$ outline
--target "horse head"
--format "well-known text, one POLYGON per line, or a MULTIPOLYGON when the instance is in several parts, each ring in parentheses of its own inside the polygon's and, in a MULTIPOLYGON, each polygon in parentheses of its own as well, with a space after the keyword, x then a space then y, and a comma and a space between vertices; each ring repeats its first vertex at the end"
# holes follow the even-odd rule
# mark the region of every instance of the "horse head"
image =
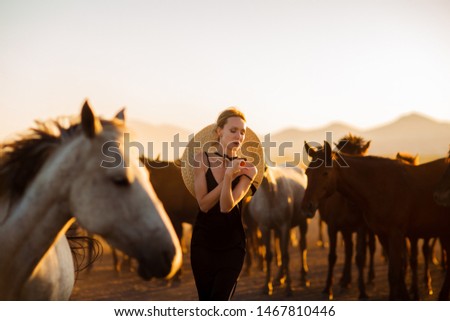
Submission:
POLYGON ((335 153, 333 152, 329 143, 325 141, 323 147, 316 148, 312 147, 307 143, 304 144, 305 149, 311 160, 305 172, 308 178, 308 182, 301 208, 304 214, 309 218, 313 218, 321 200, 328 197, 335 192, 337 181, 335 170, 335 153))
POLYGON ((82 109, 81 120, 82 136, 71 144, 71 151, 74 155, 73 160, 79 163, 75 168, 77 172, 71 175, 69 205, 71 210, 80 225, 90 232, 100 235, 113 246, 136 258, 139 263, 138 274, 145 279, 153 277, 169 277, 179 268, 181 260, 181 251, 179 243, 169 219, 151 184, 146 170, 130 152, 124 149, 125 116, 123 111, 119 112, 112 121, 103 121, 96 117, 86 101, 82 109))

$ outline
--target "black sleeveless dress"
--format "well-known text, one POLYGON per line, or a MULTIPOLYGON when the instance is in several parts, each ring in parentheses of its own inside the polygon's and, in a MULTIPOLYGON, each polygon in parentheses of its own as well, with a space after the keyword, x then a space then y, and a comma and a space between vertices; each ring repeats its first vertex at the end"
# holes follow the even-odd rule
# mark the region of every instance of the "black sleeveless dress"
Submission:
MULTIPOLYGON (((222 213, 220 210, 220 205, 218 201, 217 204, 206 213, 200 211, 194 224, 191 242, 191 263, 199 298, 199 300, 230 300, 234 292, 238 277, 243 266, 245 254, 246 239, 241 217, 240 203, 233 208, 229 213, 222 213)), ((208 159, 208 169, 206 175, 207 186, 208 192, 212 191, 218 184, 213 175, 208 159)), ((239 181, 240 177, 236 177, 232 183, 233 189, 239 181)))

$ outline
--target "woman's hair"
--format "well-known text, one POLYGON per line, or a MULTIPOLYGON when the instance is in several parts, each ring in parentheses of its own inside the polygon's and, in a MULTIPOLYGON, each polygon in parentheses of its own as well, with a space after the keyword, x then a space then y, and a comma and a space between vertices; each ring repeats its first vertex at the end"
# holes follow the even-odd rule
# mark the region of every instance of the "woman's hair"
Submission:
POLYGON ((240 117, 246 123, 246 119, 244 114, 239 110, 235 107, 231 107, 226 109, 222 112, 221 113, 217 119, 216 124, 215 131, 219 128, 223 128, 227 122, 228 118, 235 117, 240 117))

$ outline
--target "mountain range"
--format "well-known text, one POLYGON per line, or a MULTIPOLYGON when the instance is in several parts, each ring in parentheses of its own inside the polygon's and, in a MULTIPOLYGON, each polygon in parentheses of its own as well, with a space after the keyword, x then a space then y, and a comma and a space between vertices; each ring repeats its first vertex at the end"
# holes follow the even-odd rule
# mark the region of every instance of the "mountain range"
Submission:
MULTIPOLYGON (((319 128, 308 130, 297 128, 289 128, 269 134, 259 135, 262 141, 269 139, 278 145, 285 143, 285 156, 289 157, 295 153, 303 153, 304 141, 321 143, 325 140, 335 143, 346 134, 358 135, 371 142, 369 154, 390 157, 394 157, 397 152, 405 152, 419 156, 421 160, 437 158, 446 156, 449 149, 450 139, 450 122, 439 122, 419 113, 410 113, 386 124, 366 130, 359 129, 340 122, 335 122, 319 128)), ((128 124, 134 134, 133 139, 140 142, 144 146, 146 155, 153 157, 159 155, 163 159, 172 159, 182 155, 184 148, 175 148, 181 144, 173 143, 177 134, 180 142, 187 142, 193 131, 172 125, 154 125, 131 119, 128 124), (149 142, 154 144, 149 146, 149 142)), ((277 153, 281 150, 272 148, 271 153, 277 153)))

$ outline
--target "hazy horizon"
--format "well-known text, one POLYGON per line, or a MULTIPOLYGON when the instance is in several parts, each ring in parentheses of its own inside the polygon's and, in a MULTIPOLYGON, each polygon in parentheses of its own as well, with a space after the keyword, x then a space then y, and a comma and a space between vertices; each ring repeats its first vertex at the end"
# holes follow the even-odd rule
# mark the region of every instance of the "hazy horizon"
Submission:
MULTIPOLYGON (((274 134, 280 133, 287 130, 314 131, 322 129, 334 125, 340 125, 353 128, 362 132, 364 132, 379 128, 393 123, 403 118, 413 115, 418 115, 424 118, 438 123, 450 125, 450 120, 440 120, 432 117, 421 112, 412 111, 398 116, 392 119, 382 123, 367 127, 359 127, 343 120, 333 120, 324 124, 311 127, 302 126, 301 124, 297 125, 292 125, 275 129, 269 130, 265 132, 255 132, 259 135, 264 135, 269 133, 274 134)), ((156 127, 165 127, 170 126, 190 133, 194 133, 203 128, 191 128, 175 123, 154 123, 145 119, 131 118, 127 116, 126 120, 128 124, 138 123, 156 127)), ((31 128, 35 125, 35 121, 44 121, 54 119, 58 116, 76 116, 77 114, 64 114, 58 115, 55 117, 45 117, 37 119, 31 121, 29 125, 23 128, 18 128, 17 130, 8 132, 4 131, 4 127, 2 125, 4 120, 0 118, 0 139, 8 137, 25 131, 31 128)), ((113 117, 113 114, 109 115, 100 115, 107 119, 113 117)))
POLYGON ((358 128, 374 127, 412 112, 420 113, 438 121, 450 122, 450 2, 441 0, 419 1, 397 0, 366 1, 354 0, 331 1, 285 0, 251 1, 177 0, 50 1, 5 0, 0 2, 0 106, 2 111, 1 136, 29 128, 35 119, 46 119, 79 112, 84 99, 88 98, 97 113, 109 118, 123 106, 127 106, 128 118, 141 120, 153 124, 170 124, 195 130, 214 121, 221 110, 229 106, 237 106, 246 114, 249 125, 258 133, 275 132, 288 127, 307 129, 322 127, 332 122, 342 122, 358 128))

